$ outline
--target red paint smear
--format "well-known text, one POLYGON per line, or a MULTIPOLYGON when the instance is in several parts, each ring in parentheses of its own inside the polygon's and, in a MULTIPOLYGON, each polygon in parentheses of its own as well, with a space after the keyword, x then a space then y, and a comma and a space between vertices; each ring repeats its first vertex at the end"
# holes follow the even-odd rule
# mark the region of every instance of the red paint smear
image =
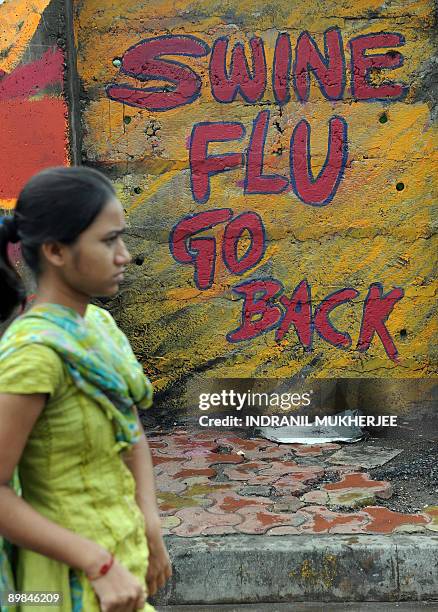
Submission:
POLYGON ((12 100, 0 102, 0 125, 2 129, 2 140, 3 144, 0 148, 0 199, 15 198, 27 180, 34 174, 44 168, 56 165, 67 165, 66 117, 67 110, 64 100, 56 98, 45 98, 37 101, 19 100, 12 100))
POLYGON ((49 85, 56 84, 61 84, 63 81, 63 67, 64 57, 62 51, 56 47, 45 52, 41 58, 31 63, 19 66, 11 73, 3 77, 0 83, 0 101, 12 98, 23 97, 28 97, 42 92, 43 89, 49 85))

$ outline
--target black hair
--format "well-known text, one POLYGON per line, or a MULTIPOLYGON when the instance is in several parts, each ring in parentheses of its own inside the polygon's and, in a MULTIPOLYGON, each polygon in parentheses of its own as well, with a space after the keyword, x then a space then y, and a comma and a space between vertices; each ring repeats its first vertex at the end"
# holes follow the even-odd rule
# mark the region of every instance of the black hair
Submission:
POLYGON ((19 194, 13 214, 0 220, 0 321, 6 320, 20 303, 24 305, 25 291, 23 283, 17 271, 8 259, 8 243, 20 242, 23 259, 37 277, 40 271, 40 248, 43 243, 54 241, 69 245, 74 243, 82 232, 91 224, 109 200, 116 195, 112 184, 102 173, 87 167, 55 167, 41 171, 30 179, 19 194))

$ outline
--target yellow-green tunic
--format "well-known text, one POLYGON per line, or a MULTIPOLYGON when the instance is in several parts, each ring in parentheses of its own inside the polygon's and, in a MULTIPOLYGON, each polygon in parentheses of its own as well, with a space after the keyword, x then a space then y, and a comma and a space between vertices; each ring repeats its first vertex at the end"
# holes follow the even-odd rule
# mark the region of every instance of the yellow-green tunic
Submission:
MULTIPOLYGON (((48 394, 48 400, 29 437, 19 463, 19 473, 23 498, 37 511, 58 524, 98 543, 114 554, 118 561, 144 583, 147 567, 148 552, 144 529, 144 518, 135 501, 135 481, 117 449, 113 425, 104 412, 94 401, 76 388, 62 360, 54 350, 41 344, 30 344, 15 352, 3 362, 0 374, 0 393, 22 394, 41 393, 48 394)), ((82 572, 73 571, 66 565, 25 549, 18 549, 17 591, 62 591, 63 600, 60 607, 38 606, 40 611, 85 612, 96 612, 100 609, 92 587, 82 572)), ((33 611, 35 606, 21 606, 22 612, 33 611)), ((143 609, 148 612, 155 609, 147 603, 143 609)), ((92 316, 93 307, 89 307, 86 316, 92 316)))

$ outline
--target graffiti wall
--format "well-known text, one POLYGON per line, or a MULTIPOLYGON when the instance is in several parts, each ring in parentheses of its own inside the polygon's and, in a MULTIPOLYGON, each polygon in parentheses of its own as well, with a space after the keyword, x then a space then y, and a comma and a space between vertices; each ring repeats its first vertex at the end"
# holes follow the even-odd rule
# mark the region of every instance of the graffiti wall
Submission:
POLYGON ((18 193, 28 178, 44 167, 67 164, 68 160, 67 109, 63 93, 64 56, 63 47, 64 26, 62 5, 58 2, 51 3, 47 0, 4 0, 0 5, 1 30, 0 35, 0 115, 1 135, 0 158, 0 208, 9 209, 14 207, 18 193))
POLYGON ((434 371, 434 242, 430 212, 436 184, 436 130, 432 78, 433 1, 373 0, 341 3, 268 0, 119 2, 84 0, 77 5, 75 19, 79 73, 82 83, 83 162, 102 169, 114 182, 129 219, 127 238, 135 262, 125 288, 111 306, 159 391, 200 374, 211 377, 289 377, 300 374, 310 377, 406 378, 431 376, 434 371))

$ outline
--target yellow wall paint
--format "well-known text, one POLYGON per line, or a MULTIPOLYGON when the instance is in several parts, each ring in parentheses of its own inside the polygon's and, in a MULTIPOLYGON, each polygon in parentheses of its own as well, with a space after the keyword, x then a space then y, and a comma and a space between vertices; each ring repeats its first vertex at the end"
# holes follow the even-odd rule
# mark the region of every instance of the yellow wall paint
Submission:
MULTIPOLYGON (((205 377, 288 377, 303 370, 311 377, 428 377, 437 372, 433 353, 436 250, 430 210, 437 187, 436 127, 431 120, 430 109, 419 95, 423 68, 433 52, 431 37, 433 1, 307 2, 236 0, 216 2, 165 1, 145 3, 85 0, 77 7, 75 27, 78 44, 78 67, 86 95, 83 116, 85 159, 110 172, 127 212, 130 226, 129 245, 134 256, 144 256, 144 265, 133 266, 130 283, 112 308, 129 334, 136 351, 161 390, 183 377, 192 375, 209 363, 205 377), (230 36, 230 44, 242 40, 248 52, 250 36, 260 36, 264 40, 269 81, 261 105, 245 103, 240 96, 230 104, 220 104, 212 97, 208 76, 209 57, 174 58, 192 67, 202 78, 202 95, 190 105, 163 112, 153 112, 108 100, 104 87, 115 82, 141 87, 141 83, 119 71, 113 60, 143 39, 166 34, 190 34, 212 45, 219 36, 230 36), (317 173, 325 160, 329 118, 336 113, 348 123, 349 154, 344 176, 332 203, 320 208, 305 205, 290 191, 277 195, 243 195, 244 167, 211 178, 211 198, 204 204, 195 203, 190 190, 188 138, 195 123, 202 121, 237 121, 245 124, 247 135, 241 142, 211 144, 210 154, 246 149, 253 120, 262 108, 271 110, 265 157, 265 172, 289 175, 289 142, 294 126, 305 117, 311 125, 312 170, 317 173), (331 292, 348 286, 359 290, 358 298, 332 312, 332 323, 350 333, 353 343, 349 350, 340 350, 315 336, 312 353, 304 352, 292 328, 282 342, 276 342, 273 331, 241 344, 229 344, 225 335, 238 326, 243 303, 232 291, 232 287, 259 274, 281 280, 288 297, 303 278, 309 279, 315 304, 331 292), (171 256, 168 243, 170 230, 183 216, 222 207, 231 207, 236 215, 248 210, 259 213, 266 229, 267 247, 263 260, 242 276, 232 275, 219 260, 212 288, 201 290, 195 286, 192 266, 179 265, 171 256), (301 105, 294 94, 281 111, 273 101, 271 80, 274 45, 279 31, 289 32, 293 51, 300 32, 308 29, 322 50, 324 29, 339 26, 346 50, 347 86, 343 100, 334 103, 325 99, 312 77, 309 102, 301 105), (402 33, 407 43, 398 49, 405 56, 402 67, 371 75, 376 86, 385 78, 409 84, 409 93, 403 102, 355 102, 350 96, 350 57, 347 43, 352 37, 382 31, 402 33), (386 323, 399 352, 399 363, 389 360, 377 336, 366 353, 356 351, 364 298, 371 283, 381 282, 386 292, 397 286, 405 291, 386 323), (388 119, 383 125, 378 118, 386 111, 388 119), (406 186, 402 192, 395 189, 400 181, 406 186), (283 155, 272 153, 283 147, 283 155)), ((200 236, 222 236, 223 225, 200 236)))

